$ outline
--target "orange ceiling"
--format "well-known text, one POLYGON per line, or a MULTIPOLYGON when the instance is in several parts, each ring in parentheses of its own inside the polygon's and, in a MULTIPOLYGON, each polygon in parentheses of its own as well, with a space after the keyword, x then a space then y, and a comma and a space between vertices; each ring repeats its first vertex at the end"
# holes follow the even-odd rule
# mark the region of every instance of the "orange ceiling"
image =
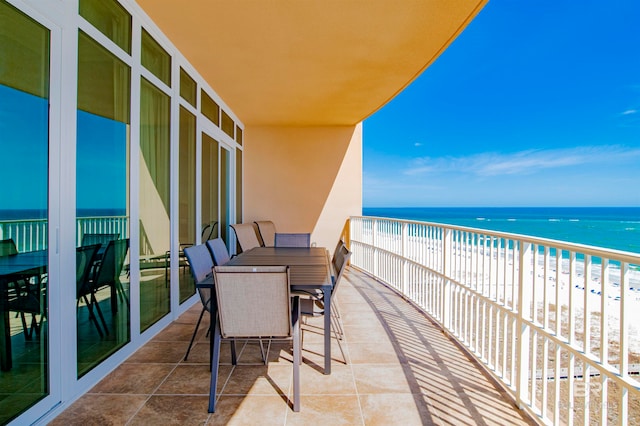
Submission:
POLYGON ((387 0, 201 0, 136 0, 139 4, 245 125, 311 126, 316 125, 353 125, 365 119, 396 95, 432 63, 483 7, 487 0, 404 0, 400 2, 387 0))

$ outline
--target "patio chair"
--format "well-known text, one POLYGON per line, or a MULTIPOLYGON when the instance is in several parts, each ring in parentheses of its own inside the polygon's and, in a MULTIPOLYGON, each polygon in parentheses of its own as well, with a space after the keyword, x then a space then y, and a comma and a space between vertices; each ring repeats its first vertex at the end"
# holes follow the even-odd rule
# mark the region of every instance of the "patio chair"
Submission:
POLYGON ((332 262, 336 272, 335 280, 329 297, 331 298, 331 308, 332 312, 329 313, 325 312, 324 298, 328 295, 315 294, 310 294, 311 297, 301 298, 300 303, 301 315, 311 317, 326 315, 331 315, 331 323, 332 331, 335 335, 340 350, 346 363, 346 358, 340 342, 344 333, 343 332, 336 296, 338 287, 350 257, 351 253, 344 244, 340 244, 332 262))
POLYGON ((190 266, 191 273, 195 283, 202 305, 202 309, 197 322, 184 358, 185 362, 190 352, 202 319, 205 312, 210 312, 212 307, 212 301, 215 296, 213 292, 213 281, 212 270, 214 263, 207 245, 203 244, 195 246, 184 248, 184 253, 190 266))
POLYGON ((217 297, 218 314, 214 324, 213 355, 209 402, 209 413, 215 412, 215 395, 217 384, 221 339, 233 339, 237 338, 250 339, 293 339, 293 379, 294 393, 293 410, 297 412, 300 408, 300 385, 299 368, 301 360, 299 312, 298 297, 291 301, 290 290, 289 268, 285 266, 215 266, 214 271, 214 279, 217 297))
POLYGON ((275 247, 310 247, 310 233, 275 233, 275 247))
POLYGON ((276 231, 275 224, 271 221, 255 221, 254 223, 256 224, 259 232, 259 235, 262 241, 262 246, 269 247, 273 247, 275 243, 275 235, 276 231))
POLYGON ((234 230, 241 252, 247 251, 255 247, 259 247, 260 243, 257 236, 256 230, 251 222, 246 224, 234 224, 229 226, 234 230))
POLYGON ((209 250, 213 259, 214 265, 219 266, 226 264, 230 260, 230 256, 226 246, 224 242, 221 238, 215 238, 217 239, 210 240, 206 242, 206 245, 209 250))
MULTIPOLYGON (((103 332, 94 313, 94 305, 98 303, 92 290, 92 283, 90 279, 90 275, 98 252, 102 244, 96 244, 84 246, 76 248, 76 300, 77 298, 76 308, 77 314, 79 311, 80 300, 84 300, 87 307, 89 318, 96 328, 100 337, 103 337, 103 332)), ((107 331, 107 326, 103 316, 101 319, 104 327, 107 331)))

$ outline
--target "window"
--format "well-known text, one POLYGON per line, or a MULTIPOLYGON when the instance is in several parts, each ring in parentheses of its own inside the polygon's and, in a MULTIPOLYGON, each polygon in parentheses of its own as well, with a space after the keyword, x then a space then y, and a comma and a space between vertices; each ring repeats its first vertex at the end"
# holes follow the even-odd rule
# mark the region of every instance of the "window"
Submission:
POLYGON ((143 29, 141 39, 141 64, 168 86, 171 86, 171 58, 169 54, 151 37, 147 31, 143 29))
POLYGON ((127 53, 131 55, 131 37, 132 19, 128 12, 115 0, 80 0, 79 5, 79 11, 80 15, 127 53))
POLYGON ((196 83, 181 67, 180 72, 180 96, 193 106, 196 107, 197 87, 196 83))
POLYGON ((214 124, 219 127, 220 125, 220 108, 218 104, 201 89, 201 111, 203 115, 207 118, 214 124))

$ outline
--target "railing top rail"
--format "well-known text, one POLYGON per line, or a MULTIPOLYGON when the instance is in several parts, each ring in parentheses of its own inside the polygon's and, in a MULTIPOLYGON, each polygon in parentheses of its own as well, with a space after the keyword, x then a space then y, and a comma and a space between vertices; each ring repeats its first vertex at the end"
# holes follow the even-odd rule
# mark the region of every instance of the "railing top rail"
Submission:
POLYGON ((531 243, 584 254, 599 257, 618 260, 629 264, 640 265, 640 253, 636 253, 619 250, 557 240, 521 234, 510 233, 485 229, 460 226, 440 223, 393 218, 370 216, 351 216, 351 219, 370 219, 391 221, 403 223, 425 225, 460 231, 469 232, 490 236, 531 243))

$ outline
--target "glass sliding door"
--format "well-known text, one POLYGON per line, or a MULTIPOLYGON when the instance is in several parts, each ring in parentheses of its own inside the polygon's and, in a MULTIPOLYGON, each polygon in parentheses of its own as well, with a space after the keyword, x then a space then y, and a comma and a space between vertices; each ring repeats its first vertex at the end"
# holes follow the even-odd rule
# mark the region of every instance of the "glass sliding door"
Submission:
POLYGON ((78 51, 78 94, 76 168, 76 239, 77 357, 79 378, 124 345, 130 341, 130 320, 128 260, 129 234, 129 208, 128 199, 129 171, 130 68, 85 33, 79 32, 78 51))
POLYGON ((48 249, 49 91, 50 31, 4 1, 0 1, 0 150, 3 160, 0 169, 0 274, 0 424, 6 423, 49 394, 49 341, 47 285, 48 249))
POLYGON ((231 181, 230 177, 231 163, 231 155, 230 151, 222 147, 220 150, 219 175, 220 207, 219 212, 220 217, 219 226, 221 236, 228 242, 229 241, 230 209, 231 205, 230 198, 230 185, 231 181))
POLYGON ((180 110, 179 149, 179 229, 178 233, 180 245, 179 266, 179 291, 181 303, 195 293, 195 284, 189 271, 186 259, 181 249, 196 244, 196 218, 195 201, 196 189, 195 185, 196 171, 196 117, 181 106, 180 110))
MULTIPOLYGON (((219 230, 218 223, 219 219, 218 208, 218 198, 219 194, 218 187, 218 173, 219 169, 218 164, 219 154, 218 156, 219 143, 203 132, 202 137, 202 184, 201 188, 202 192, 201 217, 203 226, 209 225, 214 227, 212 232, 210 238, 216 238, 219 234, 219 230)), ((227 241, 226 236, 222 236, 225 241, 227 241)))
POLYGON ((156 322, 170 311, 169 261, 170 255, 170 97, 142 77, 140 99, 140 190, 139 201, 140 223, 140 326, 142 332, 156 322))

